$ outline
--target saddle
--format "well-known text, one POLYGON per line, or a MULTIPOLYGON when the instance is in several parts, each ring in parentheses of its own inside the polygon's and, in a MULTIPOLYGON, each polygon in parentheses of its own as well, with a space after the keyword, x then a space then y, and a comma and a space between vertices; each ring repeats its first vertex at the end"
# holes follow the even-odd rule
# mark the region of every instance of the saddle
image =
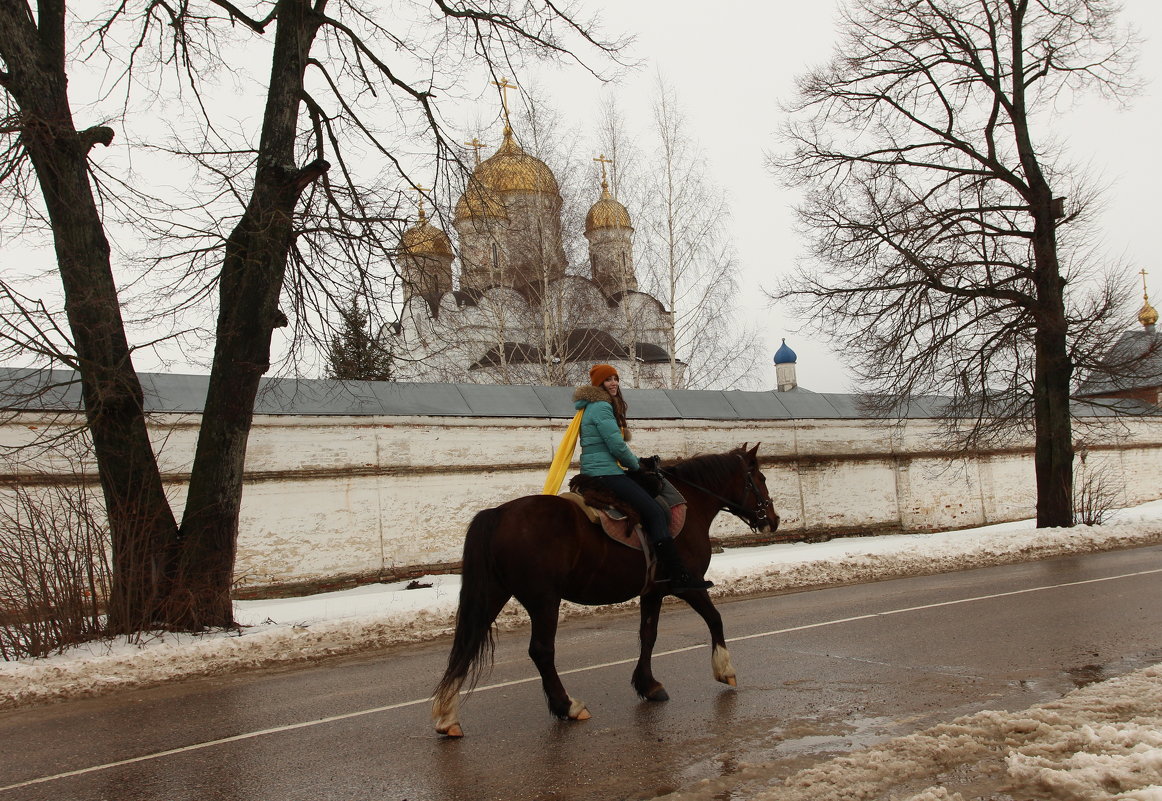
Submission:
MULTIPOLYGON (((597 481, 591 477, 578 474, 569 481, 569 492, 560 493, 562 497, 576 503, 586 514, 593 523, 599 523, 604 532, 613 540, 628 547, 650 553, 638 514, 631 507, 609 492, 597 481)), ((684 526, 687 508, 685 498, 667 481, 658 475, 659 491, 654 498, 669 514, 669 528, 671 536, 677 537, 684 526)))

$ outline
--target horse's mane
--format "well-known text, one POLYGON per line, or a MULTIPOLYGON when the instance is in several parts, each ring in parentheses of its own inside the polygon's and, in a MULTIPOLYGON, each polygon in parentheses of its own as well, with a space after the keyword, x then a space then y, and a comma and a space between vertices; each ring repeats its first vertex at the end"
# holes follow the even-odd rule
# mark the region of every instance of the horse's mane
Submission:
POLYGON ((719 485, 733 477, 738 472, 739 462, 736 457, 742 455, 739 448, 726 453, 697 455, 668 465, 664 465, 664 469, 678 479, 705 485, 719 485))

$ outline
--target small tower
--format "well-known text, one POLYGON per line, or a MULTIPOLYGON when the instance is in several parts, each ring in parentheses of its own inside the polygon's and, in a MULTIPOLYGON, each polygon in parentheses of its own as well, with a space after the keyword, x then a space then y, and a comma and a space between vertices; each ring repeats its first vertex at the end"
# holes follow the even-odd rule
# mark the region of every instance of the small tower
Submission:
POLYGON ((1142 275, 1144 304, 1138 314, 1138 320, 1148 333, 1154 333, 1159 314, 1149 302, 1145 278, 1147 273, 1144 269, 1139 272, 1142 275))
POLYGON ((607 296, 611 296, 624 291, 637 289, 632 250, 632 238, 633 230, 628 210, 610 194, 605 165, 613 163, 602 154, 593 160, 602 164, 601 196, 587 213, 584 232, 589 244, 589 252, 593 279, 607 296))
POLYGON ((405 302, 415 296, 438 297, 452 289, 452 265, 455 255, 447 235, 439 228, 428 221, 423 204, 423 187, 416 186, 416 191, 420 193, 418 208, 418 220, 416 224, 402 233, 399 251, 405 302))
POLYGON ((777 391, 786 392, 797 388, 796 367, 797 357, 794 351, 786 345, 784 338, 781 345, 774 355, 774 361, 776 372, 777 391))

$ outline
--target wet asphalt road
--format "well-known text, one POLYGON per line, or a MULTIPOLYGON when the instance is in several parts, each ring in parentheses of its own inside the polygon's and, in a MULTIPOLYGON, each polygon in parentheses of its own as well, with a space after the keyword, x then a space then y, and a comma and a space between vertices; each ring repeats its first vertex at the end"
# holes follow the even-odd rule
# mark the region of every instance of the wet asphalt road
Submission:
POLYGON ((571 694, 588 702, 592 720, 564 724, 548 716, 521 631, 501 633, 494 670, 461 709, 466 738, 443 741, 431 729, 426 698, 447 657, 446 640, 323 663, 310 668, 240 675, 0 714, 0 800, 139 801, 368 801, 641 799, 691 787, 701 780, 755 772, 745 765, 763 763, 759 781, 792 772, 819 760, 983 709, 1019 709, 1060 696, 1077 686, 1162 661, 1162 546, 1141 549, 721 603, 739 683, 737 691, 713 682, 703 624, 686 606, 666 604, 654 668, 673 699, 661 705, 638 701, 628 684, 636 649, 636 614, 618 613, 566 622, 558 639, 558 664, 571 694))

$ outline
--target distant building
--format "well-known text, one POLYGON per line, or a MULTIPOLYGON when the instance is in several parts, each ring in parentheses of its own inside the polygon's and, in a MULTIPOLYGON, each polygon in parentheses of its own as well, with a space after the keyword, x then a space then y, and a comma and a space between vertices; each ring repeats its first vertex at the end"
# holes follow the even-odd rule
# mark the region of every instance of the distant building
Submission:
POLYGON ((562 242, 561 197, 555 175, 545 163, 521 149, 508 122, 506 108, 503 141, 494 154, 477 163, 454 209, 453 220, 457 245, 427 217, 421 203, 417 223, 402 234, 398 260, 405 295, 401 324, 387 327, 380 335, 393 350, 396 379, 406 381, 565 385, 588 381, 588 367, 598 361, 615 365, 628 386, 643 388, 670 386, 674 367, 680 387, 684 363, 671 359, 673 317, 656 298, 638 290, 633 257, 633 229, 629 211, 610 194, 603 155, 601 192, 585 218, 584 233, 589 243, 588 275, 569 274, 562 242))
POLYGON ((1134 399, 1158 406, 1162 392, 1162 338, 1156 330, 1159 314, 1150 303, 1144 284, 1144 303, 1137 316, 1142 328, 1124 332, 1101 360, 1100 364, 1083 381, 1077 394, 1080 398, 1095 399, 1134 399))

